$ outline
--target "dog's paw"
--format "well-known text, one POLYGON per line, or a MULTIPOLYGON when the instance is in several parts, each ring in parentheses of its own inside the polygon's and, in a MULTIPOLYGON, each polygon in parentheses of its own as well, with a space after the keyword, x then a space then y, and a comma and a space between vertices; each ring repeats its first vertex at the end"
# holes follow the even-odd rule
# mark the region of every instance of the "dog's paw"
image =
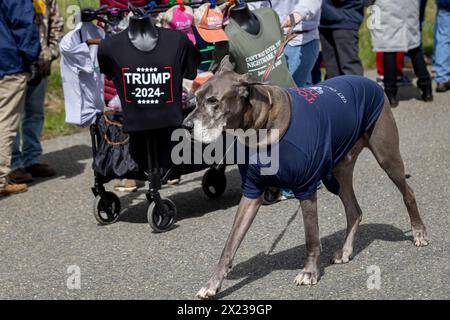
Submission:
POLYGON ((331 261, 334 264, 343 264, 348 263, 351 259, 351 255, 342 251, 343 250, 338 250, 334 255, 331 261))
POLYGON ((413 241, 415 246, 420 247, 426 246, 430 243, 429 242, 427 234, 425 227, 421 228, 423 229, 419 229, 413 230, 413 241))
POLYGON ((314 272, 308 272, 304 270, 302 270, 296 277, 294 281, 294 282, 297 286, 302 285, 313 285, 317 284, 318 280, 318 273, 314 272))
POLYGON ((199 299, 206 300, 206 299, 210 299, 214 298, 217 292, 215 291, 217 290, 209 289, 206 287, 202 287, 196 295, 195 297, 199 299))

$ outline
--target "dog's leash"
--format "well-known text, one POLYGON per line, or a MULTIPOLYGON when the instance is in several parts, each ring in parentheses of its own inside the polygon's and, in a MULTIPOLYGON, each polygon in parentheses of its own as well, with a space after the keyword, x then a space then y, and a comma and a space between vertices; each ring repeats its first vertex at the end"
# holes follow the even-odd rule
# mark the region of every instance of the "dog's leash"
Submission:
POLYGON ((284 50, 288 43, 298 36, 298 35, 306 32, 307 31, 302 31, 294 32, 294 28, 296 24, 294 15, 290 14, 289 16, 291 24, 291 25, 287 34, 285 35, 278 51, 277 51, 273 60, 266 71, 263 77, 262 76, 262 81, 266 81, 270 73, 273 69, 276 62, 280 56, 284 51, 284 50))

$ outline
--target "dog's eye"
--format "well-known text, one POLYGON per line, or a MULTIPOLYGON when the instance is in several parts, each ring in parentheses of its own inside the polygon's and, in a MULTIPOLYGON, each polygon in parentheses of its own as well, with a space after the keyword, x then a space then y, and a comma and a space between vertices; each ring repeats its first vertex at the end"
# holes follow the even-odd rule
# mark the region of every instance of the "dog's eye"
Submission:
POLYGON ((209 104, 218 104, 219 100, 215 97, 210 97, 205 101, 209 104))

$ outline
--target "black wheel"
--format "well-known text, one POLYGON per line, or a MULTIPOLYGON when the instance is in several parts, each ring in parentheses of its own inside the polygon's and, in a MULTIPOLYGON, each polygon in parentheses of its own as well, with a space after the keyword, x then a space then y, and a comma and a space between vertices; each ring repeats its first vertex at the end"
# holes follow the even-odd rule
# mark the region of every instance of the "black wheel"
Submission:
POLYGON ((102 225, 108 225, 116 222, 119 217, 121 210, 121 205, 120 200, 118 196, 112 192, 105 192, 102 198, 99 194, 95 199, 93 210, 94 216, 98 223, 102 225))
POLYGON ((266 205, 270 205, 275 203, 279 201, 281 194, 281 189, 269 187, 270 188, 266 188, 263 195, 263 204, 266 205))
POLYGON ((147 215, 149 224, 154 231, 159 233, 169 231, 167 230, 171 229, 176 220, 177 214, 177 210, 175 204, 171 200, 167 199, 161 199, 162 204, 166 207, 166 214, 162 214, 158 208, 155 202, 151 202, 148 209, 147 215))
POLYGON ((203 177, 202 182, 202 188, 204 192, 209 198, 214 199, 220 197, 225 191, 227 183, 226 177, 224 172, 216 170, 215 168, 211 168, 206 171, 203 177))

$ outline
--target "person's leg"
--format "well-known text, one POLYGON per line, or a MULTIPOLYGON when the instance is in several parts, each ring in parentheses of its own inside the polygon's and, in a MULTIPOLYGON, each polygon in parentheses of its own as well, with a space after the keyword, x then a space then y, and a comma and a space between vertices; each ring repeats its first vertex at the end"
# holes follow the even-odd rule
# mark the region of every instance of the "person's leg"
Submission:
POLYGON ((336 76, 340 75, 340 68, 339 63, 337 58, 336 49, 333 36, 332 30, 326 29, 320 29, 320 36, 322 48, 322 55, 326 70, 326 79, 332 78, 336 76))
POLYGON ((28 88, 25 103, 24 111, 22 121, 22 158, 24 167, 28 167, 39 163, 39 158, 42 153, 42 148, 40 138, 44 123, 44 109, 45 97, 47 89, 48 79, 44 78, 39 85, 28 88))
POLYGON ((364 73, 363 68, 361 61, 359 57, 359 36, 357 30, 348 30, 338 29, 333 31, 333 35, 336 45, 337 55, 339 63, 341 70, 341 74, 350 75, 358 75, 363 76, 364 73))
POLYGON ((26 191, 26 186, 21 186, 16 190, 12 190, 8 189, 8 184, 7 177, 10 171, 11 159, 11 147, 15 137, 20 121, 20 115, 23 109, 26 88, 27 76, 24 72, 20 74, 8 75, 0 79, 0 194, 3 195, 17 192, 26 191))
POLYGON ((12 146, 11 168, 12 171, 14 171, 21 168, 24 168, 21 149, 21 129, 19 124, 19 130, 18 130, 12 146))
POLYGON ((396 58, 397 52, 384 52, 383 58, 384 72, 384 86, 386 94, 390 102, 392 107, 396 107, 398 105, 397 94, 398 88, 396 82, 396 58))
POLYGON ((397 70, 397 74, 398 76, 402 76, 403 74, 404 65, 405 53, 403 52, 397 52, 396 58, 397 62, 397 66, 396 64, 397 70))
POLYGON ((322 60, 323 62, 322 56, 322 52, 320 51, 317 59, 316 60, 315 64, 311 73, 311 78, 313 86, 314 85, 319 83, 322 81, 321 66, 322 60))
POLYGON ((435 80, 438 84, 437 91, 440 92, 450 90, 450 11, 438 9, 436 16, 435 25, 435 37, 434 68, 436 72, 435 80))
MULTIPOLYGON (((284 50, 284 52, 286 59, 288 65, 289 73, 293 76, 296 70, 298 70, 300 63, 301 47, 299 46, 293 46, 287 45, 284 50)), ((295 77, 294 80, 295 82, 295 77)))
POLYGON ((425 63, 423 51, 421 46, 410 50, 408 52, 412 62, 415 74, 418 78, 417 85, 422 92, 422 99, 427 102, 431 101, 433 100, 432 89, 432 85, 431 78, 425 63))
POLYGON ((311 73, 318 56, 320 48, 320 44, 319 40, 314 40, 302 45, 293 47, 289 45, 286 47, 285 52, 288 57, 289 70, 292 75, 295 82, 298 87, 303 87, 312 83, 311 73))
POLYGON ((383 52, 376 52, 376 65, 377 73, 380 77, 384 76, 383 56, 383 52))
POLYGON ((294 79, 299 87, 303 87, 304 86, 313 84, 312 76, 312 72, 316 61, 319 55, 320 49, 320 41, 317 39, 309 42, 301 46, 300 67, 294 72, 294 79))

